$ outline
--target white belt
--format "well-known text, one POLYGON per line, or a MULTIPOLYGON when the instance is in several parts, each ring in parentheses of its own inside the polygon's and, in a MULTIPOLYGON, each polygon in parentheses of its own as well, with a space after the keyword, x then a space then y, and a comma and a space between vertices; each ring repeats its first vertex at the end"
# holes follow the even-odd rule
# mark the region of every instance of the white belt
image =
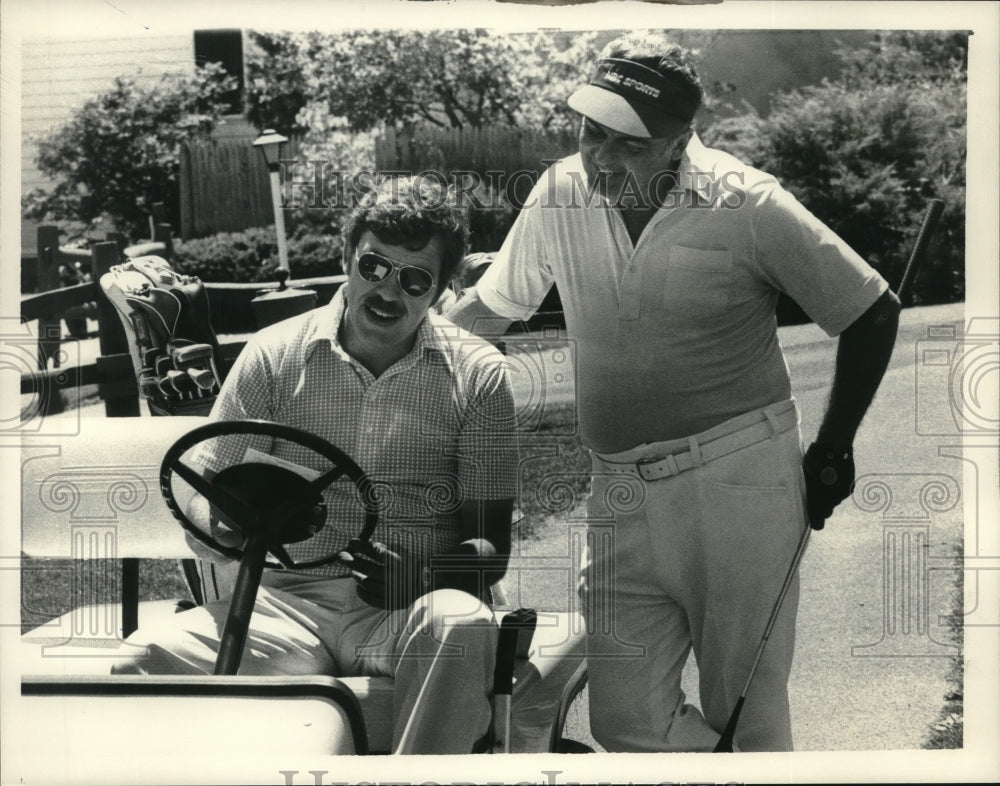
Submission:
POLYGON ((792 400, 772 405, 737 417, 692 437, 652 445, 659 454, 625 462, 616 460, 617 453, 607 457, 597 453, 593 454, 602 468, 609 473, 637 475, 648 482, 675 475, 768 439, 795 427, 798 422, 798 413, 792 400))

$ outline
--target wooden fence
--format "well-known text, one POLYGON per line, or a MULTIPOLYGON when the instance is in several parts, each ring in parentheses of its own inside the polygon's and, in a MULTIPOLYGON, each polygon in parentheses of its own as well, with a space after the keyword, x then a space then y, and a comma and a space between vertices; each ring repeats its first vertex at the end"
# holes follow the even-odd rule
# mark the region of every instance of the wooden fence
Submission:
MULTIPOLYGON (((507 181, 517 175, 512 193, 522 201, 548 162, 574 152, 576 147, 574 133, 552 134, 508 127, 491 127, 466 130, 422 127, 403 133, 389 126, 375 143, 376 171, 439 172, 448 175, 459 171, 472 172, 493 183, 493 187, 506 187, 507 181)), ((207 236, 219 232, 236 232, 252 227, 272 225, 275 220, 267 170, 249 140, 184 142, 180 158, 180 234, 182 239, 207 236)), ((283 159, 299 158, 301 139, 293 138, 285 148, 283 159)))
POLYGON ((548 133, 511 127, 488 127, 462 130, 419 127, 410 132, 398 132, 390 126, 376 141, 375 158, 377 171, 433 171, 448 175, 457 172, 471 172, 502 187, 515 176, 514 191, 518 199, 524 200, 532 184, 551 162, 576 152, 576 138, 574 133, 548 133))
MULTIPOLYGON (((268 173, 258 151, 253 148, 251 140, 222 141, 193 141, 182 144, 180 159, 180 232, 182 239, 202 237, 220 232, 236 232, 252 227, 274 224, 274 212, 268 173)), ((298 157, 300 144, 298 139, 292 138, 281 153, 286 160, 298 157)))

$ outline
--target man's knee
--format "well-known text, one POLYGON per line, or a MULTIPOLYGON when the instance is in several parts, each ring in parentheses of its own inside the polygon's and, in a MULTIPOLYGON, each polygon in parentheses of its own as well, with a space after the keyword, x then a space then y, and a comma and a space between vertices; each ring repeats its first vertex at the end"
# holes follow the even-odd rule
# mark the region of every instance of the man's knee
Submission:
POLYGON ((492 610, 472 595, 457 590, 446 589, 434 591, 423 596, 411 608, 408 625, 412 633, 422 637, 428 637, 438 645, 443 645, 445 650, 456 647, 466 654, 470 647, 479 652, 492 651, 496 648, 497 626, 492 610))
POLYGON ((421 610, 425 625, 432 625, 435 630, 449 628, 462 629, 495 628, 495 620, 492 610, 477 598, 467 593, 452 589, 444 589, 431 592, 421 597, 414 606, 414 610, 421 610))

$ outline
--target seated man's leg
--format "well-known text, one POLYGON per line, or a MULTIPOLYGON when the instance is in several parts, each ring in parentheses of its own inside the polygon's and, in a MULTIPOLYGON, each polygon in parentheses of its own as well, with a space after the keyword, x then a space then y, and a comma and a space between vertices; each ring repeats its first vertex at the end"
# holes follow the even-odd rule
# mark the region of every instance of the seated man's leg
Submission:
MULTIPOLYGON (((317 631, 328 632, 337 626, 336 604, 319 604, 310 599, 299 597, 292 591, 260 586, 239 671, 240 675, 337 674, 337 667, 328 645, 317 635, 317 631)), ((127 639, 128 643, 145 648, 113 665, 112 674, 212 674, 229 606, 228 598, 175 614, 165 625, 150 629, 140 628, 127 639)), ((321 582, 327 586, 353 590, 353 581, 321 582)))
POLYGON ((623 510, 614 510, 615 495, 610 480, 596 465, 589 505, 591 549, 585 572, 584 608, 587 621, 587 647, 591 733, 601 745, 611 752, 712 751, 719 737, 695 706, 687 704, 680 686, 681 676, 692 645, 686 610, 676 598, 682 596, 687 573, 682 528, 672 514, 675 507, 684 508, 687 494, 697 495, 693 473, 642 485, 642 504, 623 510))
MULTIPOLYGON (((491 718, 490 698, 498 632, 493 612, 473 596, 456 590, 439 590, 423 596, 408 609, 386 614, 383 622, 353 648, 357 662, 356 672, 395 677, 393 754, 467 754, 487 732, 491 718)), ((337 646, 340 655, 345 656, 344 641, 337 646)))

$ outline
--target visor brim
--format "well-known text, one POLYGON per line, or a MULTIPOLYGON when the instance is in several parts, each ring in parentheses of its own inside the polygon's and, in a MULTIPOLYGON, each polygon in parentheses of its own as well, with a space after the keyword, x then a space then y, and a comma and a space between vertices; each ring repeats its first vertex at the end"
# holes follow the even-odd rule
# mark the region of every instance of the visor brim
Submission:
POLYGON ((595 85, 585 85, 574 92, 568 99, 568 104, 573 110, 618 133, 637 138, 654 138, 650 131, 628 101, 622 96, 595 85))

